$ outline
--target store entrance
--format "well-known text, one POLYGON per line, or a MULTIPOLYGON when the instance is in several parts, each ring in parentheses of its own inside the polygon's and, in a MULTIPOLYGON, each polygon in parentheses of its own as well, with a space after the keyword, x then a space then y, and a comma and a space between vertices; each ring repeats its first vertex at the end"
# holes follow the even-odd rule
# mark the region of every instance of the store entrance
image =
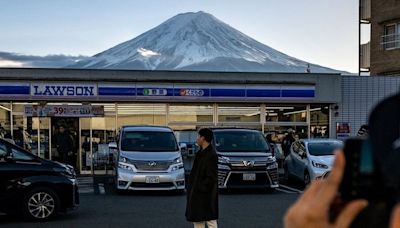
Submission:
POLYGON ((53 159, 71 165, 76 169, 79 167, 78 160, 79 138, 79 117, 51 117, 52 149, 54 155, 53 159))

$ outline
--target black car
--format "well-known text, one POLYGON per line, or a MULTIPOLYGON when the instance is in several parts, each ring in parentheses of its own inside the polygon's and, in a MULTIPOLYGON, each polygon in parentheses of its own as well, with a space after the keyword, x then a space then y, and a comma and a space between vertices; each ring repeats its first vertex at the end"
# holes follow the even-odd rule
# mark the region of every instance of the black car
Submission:
POLYGON ((218 174, 219 188, 259 188, 274 189, 279 187, 278 178, 278 165, 269 145, 261 132, 256 130, 235 128, 213 128, 214 137, 213 144, 219 157, 218 160, 218 174))
POLYGON ((22 214, 26 219, 38 221, 43 221, 52 217, 61 211, 76 207, 79 203, 79 197, 75 171, 72 166, 43 159, 5 140, 0 139, 0 211, 5 213, 14 214, 22 214))

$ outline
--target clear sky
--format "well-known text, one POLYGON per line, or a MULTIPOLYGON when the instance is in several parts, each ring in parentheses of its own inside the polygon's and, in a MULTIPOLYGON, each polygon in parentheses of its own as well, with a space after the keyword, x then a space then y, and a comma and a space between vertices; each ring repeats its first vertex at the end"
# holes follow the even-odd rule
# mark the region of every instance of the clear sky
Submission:
POLYGON ((156 26, 178 13, 204 11, 210 13, 221 20, 255 39, 269 46, 296 58, 332 68, 354 72, 358 72, 358 0, 0 0, 0 52, 13 52, 30 55, 64 54, 69 55, 93 55, 122 42, 131 39, 156 26))

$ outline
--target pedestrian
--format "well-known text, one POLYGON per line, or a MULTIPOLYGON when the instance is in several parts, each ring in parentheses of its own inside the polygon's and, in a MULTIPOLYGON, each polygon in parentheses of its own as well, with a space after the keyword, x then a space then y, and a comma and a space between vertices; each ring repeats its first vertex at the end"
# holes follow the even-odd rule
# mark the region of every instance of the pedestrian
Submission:
POLYGON ((285 158, 286 157, 290 154, 290 150, 292 143, 296 141, 296 138, 295 138, 293 129, 289 128, 288 131, 288 133, 284 138, 282 142, 282 149, 284 153, 285 158))
POLYGON ((273 139, 272 136, 273 138, 273 134, 271 133, 266 135, 266 139, 269 144, 270 148, 271 146, 272 156, 277 156, 278 154, 276 153, 277 149, 277 147, 276 143, 273 139))
POLYGON ((208 228, 217 228, 217 221, 219 212, 218 205, 218 157, 216 152, 211 143, 213 138, 213 133, 209 128, 204 128, 199 131, 197 139, 197 143, 200 149, 196 154, 191 172, 189 177, 188 186, 187 198, 186 217, 189 222, 193 222, 195 228, 205 228, 206 224, 208 228))
POLYGON ((56 136, 56 141, 57 151, 59 155, 60 161, 61 162, 67 164, 68 162, 68 155, 71 154, 72 154, 73 146, 73 142, 71 136, 67 133, 64 125, 62 125, 59 127, 59 131, 56 136))
POLYGON ((363 125, 362 125, 357 133, 357 136, 364 136, 364 137, 368 136, 369 132, 369 126, 365 124, 363 125))

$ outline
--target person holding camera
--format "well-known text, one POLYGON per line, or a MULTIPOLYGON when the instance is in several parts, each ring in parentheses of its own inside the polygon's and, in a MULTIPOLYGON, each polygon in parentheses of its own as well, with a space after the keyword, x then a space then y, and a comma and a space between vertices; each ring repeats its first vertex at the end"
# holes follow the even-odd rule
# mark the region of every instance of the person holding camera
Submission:
MULTIPOLYGON (((361 211, 368 206, 368 201, 363 199, 355 200, 348 203, 341 211, 335 220, 331 222, 330 213, 331 207, 337 199, 337 193, 344 173, 345 163, 343 152, 340 151, 335 154, 335 161, 331 172, 327 179, 322 179, 314 181, 297 201, 288 210, 284 218, 284 228, 301 228, 305 227, 309 228, 318 227, 329 227, 336 228, 349 227, 361 211)), ((397 204, 393 209, 390 221, 390 228, 400 228, 400 204, 397 204)))

